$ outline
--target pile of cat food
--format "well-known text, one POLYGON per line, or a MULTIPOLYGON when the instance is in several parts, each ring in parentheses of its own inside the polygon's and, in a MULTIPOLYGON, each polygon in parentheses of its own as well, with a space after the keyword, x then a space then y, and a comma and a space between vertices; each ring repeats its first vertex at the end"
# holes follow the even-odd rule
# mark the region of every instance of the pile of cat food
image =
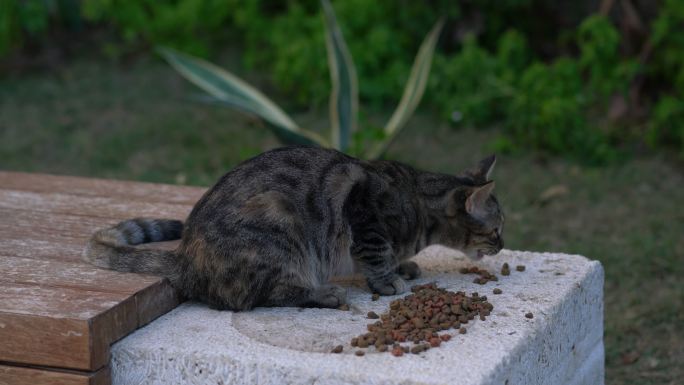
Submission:
MULTIPOLYGON (((373 312, 368 312, 368 318, 379 320, 367 326, 368 332, 351 339, 351 346, 361 349, 372 347, 379 352, 389 352, 398 357, 408 353, 418 354, 431 348, 438 347, 441 343, 449 340, 452 336, 446 333, 439 334, 439 332, 451 329, 456 329, 462 334, 466 333, 465 325, 476 317, 485 320, 492 310, 493 305, 487 301, 487 297, 472 293, 471 297, 462 292, 454 292, 439 288, 433 283, 411 287, 412 294, 400 299, 390 302, 389 311, 380 315, 373 312)), ((332 351, 337 353, 343 350, 342 346, 338 346, 332 351)), ((356 355, 364 355, 364 350, 357 350, 356 355)))
MULTIPOLYGON (((379 320, 367 325, 368 332, 351 339, 350 345, 357 349, 354 354, 361 356, 366 355, 364 349, 374 347, 377 352, 389 352, 397 358, 407 353, 419 354, 431 348, 439 347, 442 343, 450 340, 453 335, 441 332, 452 329, 462 334, 468 332, 464 326, 477 317, 484 322, 493 309, 493 305, 487 301, 487 297, 474 292, 469 296, 463 291, 453 292, 437 287, 435 283, 412 286, 410 295, 403 298, 392 301, 387 312, 380 315, 372 311, 368 312, 367 318, 379 320)), ((498 277, 484 269, 473 267, 460 269, 461 274, 477 274, 474 283, 483 285, 490 281, 498 281, 498 277)), ((510 266, 504 262, 500 273, 505 276, 510 276, 510 266)), ((332 349, 332 353, 342 353, 344 348, 341 344, 332 349)), ((525 272, 525 265, 516 265, 516 271, 525 272)), ((493 293, 497 295, 502 294, 502 289, 494 288, 493 293)), ((374 293, 371 301, 377 301, 380 297, 374 293)), ((525 318, 533 319, 533 313, 526 313, 525 318)), ((348 305, 343 305, 340 310, 349 310, 348 305)))

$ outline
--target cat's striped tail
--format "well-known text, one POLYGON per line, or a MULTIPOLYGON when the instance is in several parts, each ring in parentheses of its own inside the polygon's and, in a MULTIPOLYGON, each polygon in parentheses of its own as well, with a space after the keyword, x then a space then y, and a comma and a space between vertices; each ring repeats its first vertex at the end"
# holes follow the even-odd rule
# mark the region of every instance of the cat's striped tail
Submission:
POLYGON ((97 231, 91 238, 83 254, 84 260, 98 267, 125 272, 144 273, 168 277, 173 283, 179 274, 177 256, 174 251, 145 249, 139 249, 133 246, 145 243, 180 239, 182 234, 183 222, 178 220, 162 219, 136 218, 121 222, 115 226, 97 231))

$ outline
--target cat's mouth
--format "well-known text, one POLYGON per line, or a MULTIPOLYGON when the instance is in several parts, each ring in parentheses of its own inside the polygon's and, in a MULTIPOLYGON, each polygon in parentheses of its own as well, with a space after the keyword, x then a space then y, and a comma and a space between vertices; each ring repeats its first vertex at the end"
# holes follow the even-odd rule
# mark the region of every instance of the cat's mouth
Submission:
POLYGON ((501 250, 493 249, 477 249, 475 253, 475 259, 478 260, 482 259, 483 257, 487 255, 492 256, 490 255, 495 255, 501 250))

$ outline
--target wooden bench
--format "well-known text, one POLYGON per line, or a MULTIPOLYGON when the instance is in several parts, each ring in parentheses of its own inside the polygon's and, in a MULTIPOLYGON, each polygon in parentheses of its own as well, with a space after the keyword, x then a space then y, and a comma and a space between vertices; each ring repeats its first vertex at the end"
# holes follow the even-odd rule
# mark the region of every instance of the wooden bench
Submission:
POLYGON ((63 384, 109 384, 109 345, 177 306, 180 300, 166 280, 158 277, 114 272, 95 268, 81 261, 81 254, 88 238, 96 229, 112 225, 121 220, 138 216, 184 219, 205 190, 200 188, 11 172, 0 172, 0 384, 63 384))

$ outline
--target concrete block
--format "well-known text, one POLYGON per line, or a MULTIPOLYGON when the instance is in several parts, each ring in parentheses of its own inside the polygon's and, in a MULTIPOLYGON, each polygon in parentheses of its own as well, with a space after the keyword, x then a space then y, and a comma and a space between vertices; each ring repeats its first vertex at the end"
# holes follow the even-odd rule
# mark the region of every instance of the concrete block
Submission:
POLYGON ((347 280, 351 312, 328 309, 262 308, 240 313, 212 310, 200 303, 186 303, 115 344, 112 349, 111 367, 114 384, 456 384, 488 385, 549 384, 601 385, 604 381, 603 318, 603 271, 600 263, 575 255, 525 252, 505 250, 495 256, 473 263, 456 251, 434 246, 425 250, 415 259, 423 269, 423 277, 410 283, 418 284, 436 281, 440 287, 486 295, 495 308, 486 321, 475 320, 467 324, 468 334, 461 335, 453 332, 452 340, 419 355, 410 354, 398 357, 368 349, 365 356, 358 358, 348 344, 351 338, 365 332, 370 309, 381 315, 396 296, 384 297, 372 302, 370 293, 356 280, 347 280), (482 285, 472 283, 474 275, 462 275, 458 271, 461 267, 474 265, 495 272, 500 280, 482 285), (508 262, 512 270, 510 276, 500 276, 502 262, 508 262), (346 346, 343 354, 330 354, 330 349, 339 344, 346 346), (526 265, 526 272, 514 271, 517 264, 526 265), (496 286, 504 292, 499 295, 491 294, 496 286), (535 314, 533 320, 523 317, 528 312, 535 314))

